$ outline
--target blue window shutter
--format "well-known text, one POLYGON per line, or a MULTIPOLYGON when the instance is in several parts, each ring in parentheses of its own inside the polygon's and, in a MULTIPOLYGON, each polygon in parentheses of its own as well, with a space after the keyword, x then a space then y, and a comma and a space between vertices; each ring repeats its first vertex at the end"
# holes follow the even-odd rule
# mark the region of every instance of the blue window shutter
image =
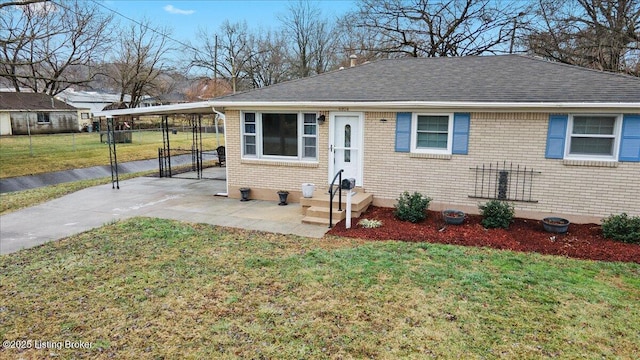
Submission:
POLYGON ((557 159, 563 159, 564 157, 565 141, 568 122, 568 115, 564 114, 558 115, 550 115, 548 128, 546 150, 546 158, 557 159))
POLYGON ((468 153, 469 132, 470 126, 470 113, 455 113, 454 116, 453 131, 452 150, 452 154, 460 154, 467 155, 468 153))
POLYGON ((411 122, 412 114, 407 112, 397 112, 396 127, 396 133, 395 152, 410 152, 411 132, 411 122))
POLYGON ((634 162, 640 162, 640 114, 626 114, 623 119, 621 142, 620 144, 619 161, 634 162))

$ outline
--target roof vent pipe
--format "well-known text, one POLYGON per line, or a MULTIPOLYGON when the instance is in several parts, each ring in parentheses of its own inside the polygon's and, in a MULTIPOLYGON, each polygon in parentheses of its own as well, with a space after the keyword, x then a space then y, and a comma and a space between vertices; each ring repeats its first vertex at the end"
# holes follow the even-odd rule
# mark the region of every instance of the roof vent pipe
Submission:
POLYGON ((354 67, 356 66, 356 62, 357 56, 355 54, 351 54, 349 58, 350 58, 350 67, 354 67))

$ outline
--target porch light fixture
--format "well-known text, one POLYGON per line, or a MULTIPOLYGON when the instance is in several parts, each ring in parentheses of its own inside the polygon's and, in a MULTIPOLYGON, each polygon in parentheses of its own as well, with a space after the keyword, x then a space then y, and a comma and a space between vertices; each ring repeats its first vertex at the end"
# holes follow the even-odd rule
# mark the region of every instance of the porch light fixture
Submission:
POLYGON ((320 115, 317 119, 318 124, 320 125, 324 123, 326 118, 324 114, 320 115))

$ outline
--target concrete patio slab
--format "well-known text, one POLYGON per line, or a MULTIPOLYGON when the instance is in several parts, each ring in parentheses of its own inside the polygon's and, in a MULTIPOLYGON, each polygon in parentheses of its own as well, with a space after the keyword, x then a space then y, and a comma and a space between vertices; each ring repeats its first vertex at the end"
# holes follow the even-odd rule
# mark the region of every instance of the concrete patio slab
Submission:
POLYGON ((208 179, 200 180, 181 178, 164 178, 142 177, 120 182, 120 189, 113 189, 110 184, 88 188, 42 204, 5 215, 0 216, 0 254, 7 254, 93 229, 116 220, 140 216, 154 217, 271 232, 321 238, 329 229, 324 226, 303 224, 300 204, 290 204, 286 206, 278 206, 276 202, 253 200, 246 202, 214 195, 227 190, 225 180, 209 180, 224 173, 224 169, 215 168, 202 175, 208 179))

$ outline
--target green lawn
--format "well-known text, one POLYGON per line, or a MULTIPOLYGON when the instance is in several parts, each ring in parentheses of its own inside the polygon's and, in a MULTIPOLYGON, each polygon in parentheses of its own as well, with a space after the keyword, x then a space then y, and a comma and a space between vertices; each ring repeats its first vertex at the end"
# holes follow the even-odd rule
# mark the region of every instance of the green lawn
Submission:
POLYGON ((320 359, 325 358, 465 358, 612 358, 633 359, 640 351, 640 264, 585 261, 523 253, 441 245, 395 242, 367 242, 333 237, 319 240, 154 219, 136 218, 0 258, 0 337, 4 340, 79 341, 92 343, 92 350, 54 349, 0 350, 0 358, 168 358, 219 359, 246 358, 320 359))
MULTIPOLYGON (((100 142, 100 133, 77 133, 67 134, 35 135, 31 137, 31 148, 29 136, 0 136, 0 178, 20 176, 101 165, 109 165, 109 150, 107 145, 100 142)), ((117 144, 117 154, 119 162, 157 158, 158 154, 158 148, 162 147, 162 133, 157 131, 142 131, 132 133, 132 144, 117 144)), ((170 134, 170 144, 172 149, 177 148, 190 149, 192 144, 191 133, 180 131, 176 134, 170 134)), ((203 133, 203 149, 208 150, 215 149, 218 143, 224 146, 224 137, 221 133, 217 142, 215 133, 203 133)))

